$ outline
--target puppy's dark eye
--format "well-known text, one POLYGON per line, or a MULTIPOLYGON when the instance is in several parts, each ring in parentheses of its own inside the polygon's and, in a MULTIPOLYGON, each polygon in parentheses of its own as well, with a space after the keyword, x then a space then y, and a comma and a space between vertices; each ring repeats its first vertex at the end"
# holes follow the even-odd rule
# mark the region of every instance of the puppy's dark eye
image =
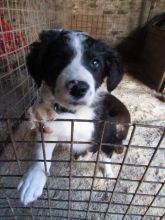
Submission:
POLYGON ((93 59, 91 62, 92 67, 98 68, 100 65, 100 61, 97 59, 93 59))

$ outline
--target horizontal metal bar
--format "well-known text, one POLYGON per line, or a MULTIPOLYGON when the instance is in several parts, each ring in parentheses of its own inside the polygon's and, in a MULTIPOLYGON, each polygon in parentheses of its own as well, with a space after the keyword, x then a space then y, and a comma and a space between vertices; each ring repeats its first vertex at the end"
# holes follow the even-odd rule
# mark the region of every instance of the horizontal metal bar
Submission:
MULTIPOLYGON (((74 178, 77 179, 91 179, 94 177, 89 176, 91 177, 87 176, 73 176, 73 180, 74 178)), ((145 183, 157 184, 161 184, 165 182, 151 181, 142 181, 145 183)), ((100 177, 96 177, 96 179, 102 179, 109 180, 113 181, 117 179, 115 178, 100 177)), ((120 179, 120 181, 131 182, 139 182, 139 180, 124 179, 120 179)), ((16 187, 0 187, 0 189, 16 189, 16 187)), ((68 176, 52 176, 50 177, 63 178, 67 178, 68 180, 68 176)), ((54 190, 54 188, 51 188, 49 189, 54 190)), ((18 174, 17 176, 19 176, 18 174)))
MULTIPOLYGON (((147 167, 147 165, 127 163, 124 163, 124 166, 139 167, 143 167, 143 168, 147 167)), ((19 159, 20 162, 44 162, 44 160, 27 159, 26 159, 19 159)), ((60 163, 68 163, 71 161, 67 160, 55 160, 51 159, 53 160, 46 160, 46 162, 51 162, 55 163, 53 162, 60 163)), ((100 164, 106 164, 119 165, 119 166, 123 164, 121 163, 113 162, 109 162, 99 161, 100 164)), ((75 160, 74 163, 96 163, 96 161, 91 161, 75 160)), ((11 162, 13 163, 18 161, 16 160, 11 160, 7 159, 9 160, 2 160, 0 161, 5 163, 6 161, 7 163, 11 162)), ((157 169, 157 168, 161 169, 165 169, 165 167, 159 166, 150 166, 150 168, 152 168, 157 169)), ((4 174, 0 174, 0 176, 10 176, 10 175, 4 174)), ((15 175, 11 175, 11 178, 13 176, 15 175)))
MULTIPOLYGON (((15 143, 21 144, 42 143, 42 141, 34 140, 36 141, 28 140, 15 140, 14 139, 15 143)), ((137 145, 132 145, 131 143, 130 147, 133 148, 139 149, 140 148, 142 149, 153 150, 156 148, 154 147, 145 146, 137 145)), ((57 144, 71 144, 71 141, 44 141, 44 143, 57 144)), ((92 141, 84 142, 86 141, 73 141, 73 144, 99 144, 99 143, 92 141)), ((119 147, 117 146, 126 147, 128 146, 123 144, 118 144, 104 143, 103 141, 102 145, 108 146, 119 147)), ((11 140, 7 139, 9 140, 0 140, 0 144, 10 144, 12 143, 11 140)), ((159 150, 165 150, 165 148, 161 147, 160 146, 159 150)))
MULTIPOLYGON (((86 179, 84 178, 89 179, 93 178, 93 176, 73 176, 73 178, 86 179)), ((129 179, 120 178, 120 181, 135 182, 139 182, 139 180, 129 179)), ((100 177, 96 176, 96 180, 97 179, 112 180, 110 181, 116 180, 116 178, 100 177)), ((145 181, 147 180, 143 181, 143 182, 148 183, 165 183, 163 181, 157 182, 159 181, 145 181)), ((63 178, 67 178, 70 176, 53 176, 51 177, 63 178)))
MULTIPOLYGON (((39 218, 43 217, 46 218, 50 218, 50 216, 48 215, 34 215, 36 214, 32 215, 36 218, 38 217, 39 218)), ((69 217, 64 216, 50 215, 55 218, 60 218, 65 219, 69 217)), ((22 215, 18 214, 15 216, 20 217, 31 217, 31 215, 26 214, 22 215)), ((8 218, 12 218, 13 220, 13 216, 8 215, 2 216, 0 214, 0 217, 7 218, 7 219, 8 220, 8 218)), ((72 220, 86 220, 83 218, 76 218, 72 217, 72 220)), ((86 219, 89 220, 91 219, 86 219)))
MULTIPOLYGON (((105 122, 113 125, 118 123, 110 121, 105 120, 101 120, 93 119, 95 120, 79 119, 58 119, 54 120, 47 120, 50 121, 57 121, 70 122, 74 121, 72 122, 96 122, 101 123, 105 122)), ((158 128, 165 129, 165 126, 161 125, 144 124, 143 123, 132 122, 130 123, 119 123, 126 126, 135 126, 135 125, 139 127, 155 128, 158 128)), ((0 121, 14 120, 29 121, 29 118, 20 118, 22 119, 15 117, 7 117, 9 118, 4 117, 0 117, 0 121)))
MULTIPOLYGON (((102 214, 106 213, 104 211, 96 210, 89 210, 89 212, 94 213, 98 213, 102 214)), ((51 207, 52 210, 67 211, 69 210, 66 208, 55 208, 51 207)), ((86 210, 76 209, 71 209, 73 208, 69 209, 74 212, 86 212, 86 210)), ((108 212, 107 214, 122 215, 126 214, 124 213, 112 212, 108 212)), ((143 216, 143 214, 137 214, 129 213, 126 215, 131 216, 143 216)), ((24 209, 28 209, 30 207, 23 207, 19 206, 21 207, 15 207, 15 209, 22 209, 20 208, 24 209)), ((162 217, 159 215, 148 215, 150 214, 146 215, 148 217, 162 217)), ((50 208, 48 207, 49 208, 44 207, 40 208, 42 207, 38 208, 40 207, 36 208, 37 209, 41 209, 46 210, 50 208)), ((10 209, 8 208, 10 207, 6 208, 6 209, 10 209)), ((21 215, 19 216, 23 216, 25 215, 21 215)), ((35 207, 32 208, 35 209, 35 207)), ((17 214, 14 215, 17 216, 17 214)), ((1 214, 0 217, 2 217, 1 214)), ((51 215, 52 217, 54 216, 52 215, 51 215)))
MULTIPOLYGON (((149 205, 131 204, 131 206, 136 207, 142 207, 149 208, 147 207, 156 208, 165 209, 165 206, 154 206, 150 205, 152 206, 149 205)), ((97 201, 91 200, 90 203, 97 204, 107 204, 110 202, 106 201, 97 201)), ((70 202, 81 203, 87 203, 90 201, 86 200, 77 200, 71 199, 70 202)), ((125 204, 127 203, 112 202, 111 205, 129 206, 129 203, 125 204)), ((67 204, 68 200, 66 199, 55 199, 51 198, 51 201, 58 202, 66 202, 67 204)), ((43 209, 41 208, 45 209, 47 209, 50 207, 47 207, 43 206, 45 207, 39 206, 33 206, 34 209, 38 209, 36 208, 43 209)), ((25 208, 21 206, 17 207, 19 206, 17 206, 12 206, 12 208, 25 208)), ((0 209, 6 208, 10 208, 7 206, 0 206, 0 209)), ((47 201, 47 199, 38 199, 36 200, 43 201, 47 201)), ((17 198, 19 201, 20 199, 21 198, 17 198)), ((15 199, 16 201, 16 197, 15 199)))
MULTIPOLYGON (((73 176, 73 178, 78 179, 91 179, 94 177, 92 176, 73 176)), ((101 179, 114 181, 118 178, 101 177, 97 176, 96 176, 96 179, 101 179)), ((120 181, 133 182, 139 182, 139 180, 129 179, 120 178, 120 181)), ((68 176, 65 175, 61 176, 63 175, 59 176, 58 175, 56 176, 52 175, 48 177, 64 178, 69 178, 69 174, 68 176)), ((142 182, 147 183, 153 183, 157 184, 160 183, 164 183, 163 181, 157 182, 159 181, 148 181, 146 180, 142 182)), ((18 177, 22 177, 22 175, 6 175, 8 176, 4 175, 0 175, 1 176, 8 177, 6 176, 10 177, 14 176, 18 177)), ((6 188, 7 190, 7 187, 0 187, 0 189, 2 188, 6 188)))
MULTIPOLYGON (((90 189, 74 189, 73 187, 72 191, 79 192, 90 192, 90 189)), ((126 192, 128 193, 117 191, 115 191, 115 194, 128 195, 134 195, 134 193, 126 192)), ((102 193, 106 192, 108 193, 112 193, 112 191, 108 190, 98 190, 94 189, 93 192, 102 193)), ((50 190, 56 191, 60 191, 64 192, 63 191, 67 192, 70 190, 68 189, 64 189, 54 188, 50 188, 50 190)), ((147 196, 152 197, 156 194, 148 194, 138 193, 135 195, 142 196, 147 196)), ((15 197, 11 197, 9 198, 14 200, 15 199, 19 200, 20 198, 15 197)), ((157 197, 164 198, 165 198, 165 195, 157 195, 157 197)), ((7 187, 6 188, 10 190, 10 189, 13 190, 11 189, 16 189, 16 187, 10 187, 12 188, 7 187)), ((42 198, 38 198, 38 200, 48 200, 43 198, 42 198)), ((0 199, 5 199, 5 197, 0 197, 0 199)), ((53 200, 53 198, 50 199, 53 200)), ((44 189, 45 191, 45 188, 44 189)))
MULTIPOLYGON (((77 217, 72 217, 72 220, 91 220, 91 217, 90 219, 88 218, 80 218, 82 217, 76 218, 77 217)), ((50 218, 50 216, 48 215, 34 215, 36 214, 32 215, 36 218, 38 217, 39 218, 43 217, 46 218, 50 218)), ((69 217, 63 216, 52 215, 52 217, 57 218, 66 219, 69 217)), ((20 217, 31 217, 31 215, 26 214, 22 215, 18 214, 15 216, 20 217)), ((9 219, 7 218, 14 218, 12 216, 8 215, 4 216, 0 216, 1 217, 9 219)), ((116 213, 109 213, 113 216, 120 215, 124 215, 120 213, 114 214, 116 213)), ((147 216, 150 217, 161 217, 159 216, 147 216)))
MULTIPOLYGON (((146 146, 134 145, 130 145, 130 148, 143 149, 153 150, 156 148, 154 147, 146 146)), ((42 141, 38 141, 22 140, 24 141, 20 140, 14 140, 16 144, 17 143, 29 144, 34 143, 42 143, 42 141)), ((71 141, 44 141, 44 143, 48 143, 61 144, 71 144, 71 141)), ((91 142, 77 141, 73 141, 73 144, 99 144, 96 142, 91 142)), ((119 146, 123 147, 127 147, 127 145, 118 144, 102 143, 103 145, 116 147, 119 146)), ((12 143, 11 140, 0 140, 0 144, 10 144, 12 143)), ((160 146, 159 150, 165 150, 165 148, 161 147, 160 146)))
MULTIPOLYGON (((12 10, 19 12, 17 11, 22 12, 35 12, 33 13, 37 12, 40 12, 40 10, 29 8, 24 8, 26 9, 22 8, 17 8, 19 7, 14 8, 10 7, 11 8, 1 7, 1 11, 2 9, 3 11, 7 10, 14 11, 12 10)), ((5 33, 10 31, 4 31, 1 33, 5 33)))

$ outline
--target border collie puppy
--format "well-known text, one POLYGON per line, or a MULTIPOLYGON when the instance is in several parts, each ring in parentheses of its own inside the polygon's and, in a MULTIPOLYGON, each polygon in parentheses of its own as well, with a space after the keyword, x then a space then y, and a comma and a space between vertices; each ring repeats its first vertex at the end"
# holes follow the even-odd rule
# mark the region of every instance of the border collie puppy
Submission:
MULTIPOLYGON (((42 93, 43 103, 33 107, 31 113, 32 119, 44 121, 43 135, 45 141, 71 141, 71 121, 52 121, 48 119, 64 119, 103 120, 109 121, 112 123, 107 123, 104 132, 101 149, 101 161, 110 162, 113 150, 120 153, 117 147, 112 145, 121 144, 123 139, 125 139, 128 131, 128 126, 123 125, 130 122, 130 116, 126 107, 116 98, 108 93, 112 91, 118 84, 122 78, 123 74, 123 69, 119 55, 108 45, 101 41, 94 39, 85 33, 66 30, 48 30, 41 33, 38 42, 35 42, 31 45, 30 52, 27 58, 27 65, 29 72, 39 88, 42 84, 42 93), (107 88, 108 92, 104 93, 99 92, 99 88, 103 82, 105 77, 107 78, 107 88), (106 143, 113 144, 109 147, 106 143)), ((46 182, 46 176, 44 162, 35 162, 20 182, 18 188, 20 192, 21 202, 26 205, 34 201, 41 195, 46 182)), ((76 121, 74 127, 73 141, 93 142, 99 144, 73 144, 73 154, 78 157, 83 157, 86 153, 98 151, 102 125, 101 123, 76 121)), ((51 160, 53 151, 57 144, 45 143, 45 154, 47 160, 51 160)), ((113 173, 110 164, 106 163, 104 166, 105 176, 109 178, 113 178, 113 173)), ((36 146, 36 159, 43 160, 42 144, 38 143, 36 146)), ((36 140, 41 140, 41 130, 36 128, 37 131, 36 140)), ((47 161, 47 170, 49 173, 51 163, 47 161)))

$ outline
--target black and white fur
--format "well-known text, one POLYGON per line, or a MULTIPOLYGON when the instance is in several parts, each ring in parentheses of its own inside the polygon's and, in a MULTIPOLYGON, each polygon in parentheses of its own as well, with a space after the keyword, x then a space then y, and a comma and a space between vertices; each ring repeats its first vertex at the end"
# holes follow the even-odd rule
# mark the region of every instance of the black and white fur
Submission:
MULTIPOLYGON (((63 30, 49 30, 41 33, 39 41, 32 44, 30 52, 27 58, 27 65, 30 73, 39 87, 42 85, 43 106, 49 107, 52 103, 56 103, 66 109, 66 111, 54 111, 53 119, 79 119, 92 120, 96 119, 103 120, 107 120, 118 124, 107 124, 102 143, 121 144, 127 135, 128 127, 121 124, 130 122, 130 118, 129 113, 125 106, 116 98, 107 92, 103 93, 99 92, 99 88, 103 82, 105 77, 107 77, 107 88, 110 93, 116 87, 122 78, 123 74, 123 69, 119 55, 111 48, 106 44, 99 40, 95 40, 86 33, 63 30)), ((30 169, 20 182, 18 187, 21 197, 21 202, 26 205, 35 200, 41 195, 46 181, 46 176, 43 162, 36 162, 30 169)), ((103 125, 93 122, 74 122, 74 141, 99 142, 101 127, 103 125)), ((47 141, 71 141, 71 122, 49 121, 45 121, 46 126, 52 129, 52 133, 44 133, 44 139, 47 141)), ((99 146, 90 144, 73 144, 73 153, 81 158, 85 153, 92 152, 96 152, 99 146)), ((110 162, 113 151, 117 151, 117 148, 103 145, 101 151, 101 156, 103 161, 110 162)), ((55 144, 46 144, 45 145, 46 160, 51 160, 55 144)), ((43 160, 42 144, 37 144, 36 149, 36 159, 43 160)), ((113 173, 110 164, 105 164, 105 176, 109 177, 113 177, 113 173)), ((40 141, 40 131, 38 130, 36 139, 40 141)), ((47 161, 47 169, 49 173, 51 163, 47 161)))

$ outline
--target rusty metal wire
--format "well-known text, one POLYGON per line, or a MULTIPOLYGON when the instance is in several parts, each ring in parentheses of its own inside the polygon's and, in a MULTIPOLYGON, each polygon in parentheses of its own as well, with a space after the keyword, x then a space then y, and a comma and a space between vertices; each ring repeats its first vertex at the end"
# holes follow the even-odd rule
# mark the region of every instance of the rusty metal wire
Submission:
MULTIPOLYGON (((164 127, 156 125, 137 123, 131 123, 127 126, 133 128, 127 145, 122 145, 125 149, 122 160, 109 162, 113 166, 119 167, 117 176, 111 179, 96 175, 98 164, 106 165, 106 162, 99 161, 99 155, 102 144, 112 145, 108 143, 102 143, 102 139, 98 144, 99 150, 95 160, 81 161, 74 161, 72 157, 72 149, 75 142, 73 138, 74 134, 74 124, 77 122, 93 122, 89 120, 71 120, 71 141, 54 141, 55 144, 70 144, 70 158, 66 159, 52 159, 51 162, 62 165, 65 163, 69 163, 69 169, 67 174, 49 175, 48 179, 61 179, 68 182, 68 188, 60 186, 60 192, 67 193, 67 197, 63 198, 55 198, 51 196, 51 191, 55 192, 59 191, 59 186, 52 186, 49 181, 44 189, 44 196, 37 201, 47 205, 37 207, 35 203, 28 207, 24 207, 18 202, 19 198, 16 192, 16 183, 22 177, 24 170, 22 164, 34 162, 33 158, 21 158, 17 149, 25 144, 29 145, 32 141, 16 136, 13 127, 18 128, 21 123, 25 123, 28 119, 20 118, 34 102, 38 101, 38 93, 34 84, 28 73, 26 65, 26 55, 30 44, 38 38, 38 34, 42 29, 57 28, 63 28, 74 29, 89 32, 92 36, 106 40, 113 44, 126 37, 128 33, 139 25, 141 26, 149 19, 155 15, 163 11, 164 5, 164 1, 153 0, 151 1, 130 1, 129 5, 127 1, 104 1, 100 0, 96 1, 90 0, 86 1, 68 0, 37 0, 33 1, 29 0, 0 0, 0 15, 1 19, 0 34, 0 120, 0 149, 11 145, 12 157, 4 156, 0 158, 0 164, 1 168, 5 167, 9 164, 16 164, 15 172, 9 173, 7 168, 0 173, 0 219, 64 219, 98 219, 91 215, 96 215, 103 219, 112 219, 118 217, 123 220, 129 217, 133 219, 164 219, 165 214, 161 212, 161 214, 152 211, 152 209, 164 210, 165 206, 156 202, 161 200, 165 200, 164 187, 164 177, 158 180, 146 178, 152 168, 164 175, 165 166, 158 164, 152 164, 159 150, 163 156, 165 149, 163 146, 164 132, 164 127), (160 138, 155 146, 147 146, 142 143, 137 144, 132 141, 138 128, 152 129, 153 128, 160 130, 160 138), (131 149, 137 149, 148 152, 152 150, 152 156, 148 159, 146 164, 137 164, 126 159, 131 149), (75 175, 73 171, 75 165, 82 165, 85 164, 94 164, 93 175, 75 175), (123 170, 130 168, 143 169, 143 175, 138 179, 123 176, 123 170), (118 185, 123 184, 136 184, 136 190, 127 192, 118 189, 118 185), (89 188, 74 188, 74 181, 82 182, 80 181, 85 180, 91 181, 89 188), (157 190, 151 193, 141 192, 141 186, 145 184, 149 186, 154 185, 157 190), (101 193, 106 195, 109 199, 102 201, 95 201, 94 198, 95 193, 101 193), (151 201, 146 204, 138 204, 136 200, 137 195, 141 198, 151 197, 151 201), (88 198, 81 200, 74 198, 74 193, 86 193, 90 194, 88 198), (97 180, 107 181, 107 186, 99 189, 95 188, 95 184, 97 180), (124 202, 114 200, 118 196, 130 196, 130 200, 124 202), (144 213, 130 212, 134 208, 141 208, 144 213), (123 207, 122 212, 112 210, 114 206, 123 207), (69 206, 59 208, 58 204, 64 204, 65 201, 69 206), (73 207, 75 203, 85 208, 82 209, 73 207), (13 180, 9 186, 5 184, 11 177, 13 180), (110 183, 113 183, 113 188, 108 188, 110 183), (79 217, 74 216, 75 212, 79 214, 79 217), (95 205, 100 205, 100 209, 97 209, 95 205)), ((44 141, 43 134, 42 124, 40 124, 41 136, 44 160, 38 160, 44 162, 46 175, 47 171, 45 153, 45 143, 53 143, 50 141, 44 141)), ((88 142, 84 142, 80 141, 75 144, 91 144, 88 142)), ((102 122, 104 125, 108 122, 102 122)))
MULTIPOLYGON (((159 169, 160 173, 165 171, 165 167, 160 165, 153 165, 154 159, 159 150, 164 154, 165 150, 163 145, 165 137, 165 129, 162 125, 157 127, 160 131, 160 135, 155 147, 142 146, 134 145, 133 141, 136 135, 136 128, 141 128, 152 129, 153 125, 148 125, 130 124, 131 133, 129 136, 128 144, 122 146, 126 149, 121 161, 117 162, 105 162, 99 161, 100 150, 103 143, 101 138, 99 143, 96 143, 100 146, 95 159, 86 161, 73 161, 72 154, 73 143, 78 143, 73 140, 74 132, 74 124, 78 121, 71 120, 71 140, 65 144, 70 144, 70 159, 62 160, 58 159, 46 160, 45 151, 45 142, 43 137, 42 124, 40 124, 41 136, 41 141, 43 148, 43 160, 37 160, 39 161, 43 161, 45 165, 45 171, 47 174, 47 169, 46 162, 52 162, 61 166, 66 162, 68 163, 69 169, 66 175, 61 174, 57 175, 50 174, 48 178, 52 178, 69 180, 69 185, 67 189, 60 186, 54 187, 48 183, 44 189, 47 195, 38 199, 38 202, 42 202, 45 206, 32 204, 29 214, 22 211, 24 210, 28 210, 28 207, 24 207, 19 203, 13 201, 19 201, 19 197, 16 195, 10 195, 10 191, 15 190, 14 181, 12 185, 6 187, 4 183, 0 185, 0 191, 4 192, 0 196, 0 201, 6 200, 7 203, 0 204, 0 210, 10 210, 11 214, 3 215, 1 211, 0 218, 10 218, 12 215, 15 219, 20 218, 25 218, 34 219, 43 217, 45 219, 87 219, 91 219, 91 215, 94 215, 101 219, 108 219, 117 216, 124 220, 128 217, 143 219, 148 218, 163 219, 164 214, 153 213, 148 210, 155 209, 165 210, 164 204, 154 203, 158 200, 165 200, 165 194, 163 193, 164 187, 164 178, 158 181, 147 179, 146 175, 150 173, 150 169, 159 169), (150 159, 146 159, 146 165, 140 164, 129 163, 127 159, 130 149, 153 150, 150 159), (100 163, 102 164, 109 163, 115 166, 119 166, 119 168, 117 176, 111 179, 97 175, 98 165, 100 163), (73 175, 74 165, 83 163, 90 164, 94 164, 94 168, 93 175, 73 175), (143 174, 141 175, 140 179, 125 177, 123 175, 124 170, 126 167, 137 168, 137 173, 139 169, 144 168, 143 174), (132 183, 136 183, 136 187, 134 191, 128 192, 120 191, 117 186, 122 183, 120 182, 129 184, 132 183), (105 187, 99 189, 95 188, 95 180, 101 180, 110 182, 114 184, 112 189, 105 187), (91 180, 89 188, 74 188, 73 182, 84 180, 91 180), (139 191, 141 184, 148 184, 149 188, 153 183, 157 189, 156 192, 144 192, 139 191), (93 198, 93 193, 100 193, 110 195, 109 200, 102 200, 98 201, 93 198), (151 201, 146 204, 140 204, 134 201, 136 196, 140 196, 142 198, 151 197, 151 201), (51 191, 60 191, 62 193, 68 193, 68 198, 53 198, 51 191), (89 192, 89 198, 76 199, 72 194, 80 192, 85 193, 89 192), (118 196, 125 196, 123 197, 131 196, 129 201, 117 201, 113 200, 118 196), (133 213, 128 211, 131 209, 142 209, 144 213, 133 213), (113 206, 123 207, 123 211, 121 212, 113 210, 113 206), (79 204, 79 207, 86 205, 86 208, 81 209, 79 208, 75 208, 73 204, 79 204), (98 209, 101 205, 107 206, 103 209, 98 209), (75 213, 79 213, 81 217, 76 218, 75 213), (63 207, 62 203, 68 203, 67 207, 63 207), (45 201, 49 201, 46 206, 45 201), (57 206, 61 203, 62 207, 57 206), (93 208, 97 204, 97 208, 93 208), (69 214, 65 214, 66 211, 69 214)), ((2 158, 1 162, 2 164, 9 163, 17 163, 20 170, 19 174, 15 173, 9 174, 0 172, 0 181, 9 178, 21 179, 23 172, 20 164, 36 161, 30 158, 19 158, 17 151, 18 151, 22 144, 27 144, 31 143, 23 138, 20 142, 11 128, 12 120, 4 119, 0 119, 6 122, 8 126, 9 139, 3 143, 11 146, 15 155, 15 159, 8 159, 2 158)), ((103 123, 102 136, 104 135, 104 129, 107 122, 96 122, 98 123, 103 123)), ((84 144, 87 142, 80 142, 79 144, 84 144)), ((59 143, 55 141, 54 144, 59 143)), ((20 118, 19 123, 22 121, 20 118)), ((23 121, 27 123, 27 120, 23 121)))

